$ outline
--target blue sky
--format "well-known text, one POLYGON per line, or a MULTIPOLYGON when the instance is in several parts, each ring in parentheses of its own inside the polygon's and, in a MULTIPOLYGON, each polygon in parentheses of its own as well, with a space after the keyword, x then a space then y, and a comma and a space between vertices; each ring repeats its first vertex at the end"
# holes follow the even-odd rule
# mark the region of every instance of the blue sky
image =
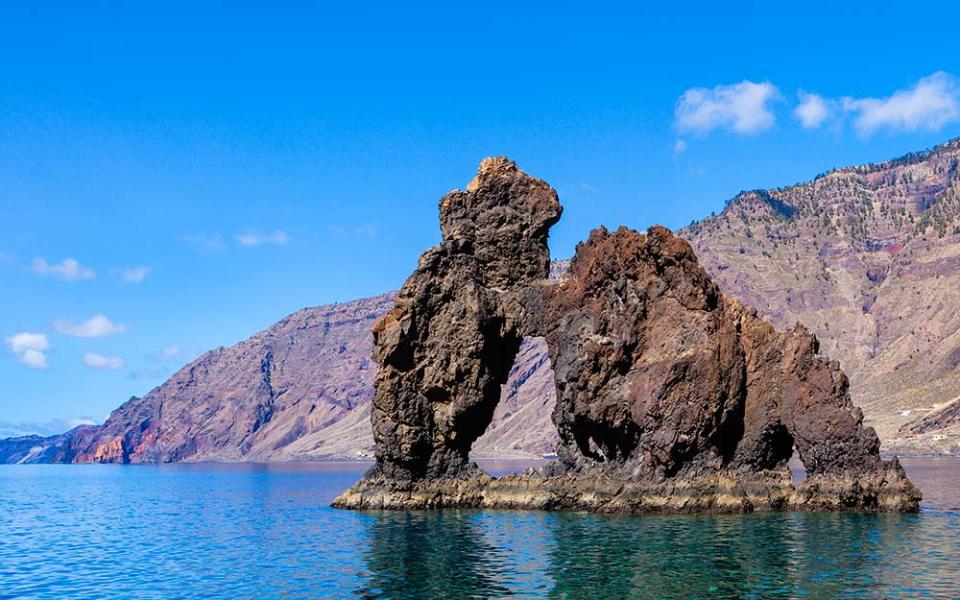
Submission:
POLYGON ((745 3, 735 7, 690 3, 643 8, 603 3, 359 5, 310 3, 23 3, 0 8, 0 282, 0 434, 57 431, 82 420, 99 420, 129 396, 145 394, 188 360, 208 349, 237 342, 299 308, 375 294, 400 286, 422 250, 438 241, 437 199, 469 181, 481 157, 504 153, 557 188, 566 211, 551 240, 554 256, 566 258, 595 225, 646 227, 656 222, 675 228, 710 214, 740 190, 792 184, 834 167, 886 159, 960 136, 955 29, 959 10, 949 2, 908 9, 901 3, 745 3))

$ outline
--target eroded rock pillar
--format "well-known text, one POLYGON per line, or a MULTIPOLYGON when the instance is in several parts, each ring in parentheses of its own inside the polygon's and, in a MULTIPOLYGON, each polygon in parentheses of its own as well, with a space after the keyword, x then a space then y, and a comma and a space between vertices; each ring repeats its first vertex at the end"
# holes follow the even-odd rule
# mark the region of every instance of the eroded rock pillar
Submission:
POLYGON ((394 481, 456 477, 468 474, 475 468, 467 461, 471 445, 488 426, 524 333, 524 310, 519 298, 523 288, 549 275, 548 229, 560 218, 561 209, 556 192, 544 182, 524 174, 510 161, 502 157, 483 160, 476 178, 463 190, 451 191, 440 200, 442 243, 422 254, 417 268, 398 293, 396 306, 375 324, 373 358, 381 365, 376 379, 372 418, 377 464, 371 476, 382 476, 394 481))

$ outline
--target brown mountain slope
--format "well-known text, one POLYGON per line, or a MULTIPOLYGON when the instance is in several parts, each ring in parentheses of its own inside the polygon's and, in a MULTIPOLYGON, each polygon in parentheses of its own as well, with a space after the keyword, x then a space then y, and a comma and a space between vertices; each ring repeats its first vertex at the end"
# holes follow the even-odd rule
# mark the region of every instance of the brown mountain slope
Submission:
POLYGON ((75 462, 158 462, 212 460, 227 461, 244 460, 259 461, 332 456, 359 456, 372 447, 368 423, 371 382, 377 366, 370 361, 369 331, 374 320, 393 304, 392 293, 374 298, 302 310, 233 347, 216 349, 198 358, 142 398, 132 398, 113 413, 96 434, 76 444, 75 462))
POLYGON ((938 426, 911 427, 911 423, 960 396, 960 219, 960 139, 926 152, 875 165, 836 170, 805 184, 776 190, 744 193, 732 200, 721 214, 684 229, 681 233, 691 240, 703 264, 723 288, 783 327, 799 321, 817 333, 825 353, 838 359, 851 379, 851 393, 883 440, 885 450, 948 450, 958 443, 957 433, 941 431, 948 423, 942 418, 938 426))
MULTIPOLYGON (((929 151, 881 164, 841 169, 794 187, 740 194, 720 214, 684 229, 703 265, 723 289, 783 328, 800 321, 819 336, 825 354, 837 358, 852 380, 851 394, 882 438, 885 451, 919 452, 960 450, 960 139, 929 151)), ((368 413, 375 365, 369 360, 371 323, 392 305, 392 294, 300 311, 238 345, 208 352, 142 398, 133 398, 115 411, 103 426, 80 428, 61 436, 0 441, 0 461, 18 462, 230 460, 274 460, 369 456, 373 447, 368 413)), ((524 344, 490 428, 473 448, 476 456, 530 456, 552 451, 557 438, 549 419, 555 396, 543 342, 531 339, 524 344)), ((554 261, 554 277, 565 271, 566 261, 554 261)))
MULTIPOLYGON (((112 462, 259 461, 372 457, 373 443, 369 419, 372 382, 377 367, 369 359, 372 343, 370 332, 373 322, 393 305, 392 293, 373 298, 301 310, 237 345, 208 352, 173 375, 169 380, 141 398, 134 397, 115 410, 102 426, 79 428, 62 436, 47 438, 31 437, 0 441, 0 459, 4 462, 112 462)), ((553 400, 552 381, 540 343, 527 340, 521 350, 521 359, 511 375, 493 425, 477 446, 477 456, 538 456, 555 448, 555 432, 548 422, 553 400)))

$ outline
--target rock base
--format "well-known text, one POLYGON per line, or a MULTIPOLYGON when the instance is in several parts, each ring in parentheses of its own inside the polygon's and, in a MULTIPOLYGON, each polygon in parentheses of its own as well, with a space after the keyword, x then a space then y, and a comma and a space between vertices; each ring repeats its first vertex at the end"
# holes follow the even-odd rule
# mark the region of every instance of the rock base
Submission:
POLYGON ((680 477, 657 482, 623 481, 601 474, 570 474, 552 477, 538 472, 494 478, 479 471, 469 477, 417 482, 399 482, 369 475, 337 498, 332 507, 357 510, 405 510, 469 508, 572 511, 633 514, 684 514, 693 513, 728 514, 793 510, 804 511, 916 512, 919 507, 920 493, 894 461, 887 469, 855 477, 818 475, 795 486, 788 468, 754 473, 727 471, 694 477, 680 477))

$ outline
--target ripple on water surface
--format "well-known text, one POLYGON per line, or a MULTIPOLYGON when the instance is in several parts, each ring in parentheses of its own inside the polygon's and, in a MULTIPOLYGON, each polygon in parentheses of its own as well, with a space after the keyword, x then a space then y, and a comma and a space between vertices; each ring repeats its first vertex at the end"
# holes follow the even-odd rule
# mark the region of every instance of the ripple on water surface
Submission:
POLYGON ((960 513, 955 512, 957 490, 947 482, 958 481, 956 463, 918 462, 906 466, 924 490, 938 490, 920 515, 771 514, 738 516, 628 517, 501 511, 459 511, 388 513, 357 513, 327 508, 333 497, 360 477, 362 465, 324 464, 288 465, 66 466, 0 466, 0 597, 70 598, 74 597, 211 598, 288 597, 446 598, 479 597, 629 598, 955 598, 960 590, 960 513))

